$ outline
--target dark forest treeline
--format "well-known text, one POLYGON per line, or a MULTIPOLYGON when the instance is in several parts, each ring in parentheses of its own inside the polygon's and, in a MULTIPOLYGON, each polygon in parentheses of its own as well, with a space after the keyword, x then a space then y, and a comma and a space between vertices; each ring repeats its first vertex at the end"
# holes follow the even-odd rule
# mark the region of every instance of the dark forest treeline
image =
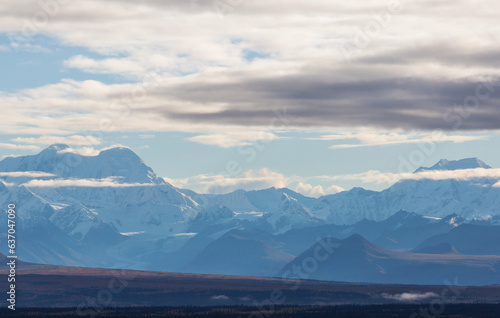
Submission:
MULTIPOLYGON (((256 307, 243 307, 239 306, 221 307, 142 307, 120 308, 109 308, 91 312, 94 317, 118 317, 122 318, 145 317, 167 317, 218 318, 287 318, 291 317, 302 318, 314 317, 321 318, 362 318, 366 317, 375 318, 407 317, 412 318, 422 317, 451 318, 496 318, 500 317, 500 304, 446 304, 441 306, 425 304, 399 305, 370 305, 366 306, 350 305, 319 307, 304 307, 284 306, 272 308, 264 308, 265 312, 256 307)), ((56 317, 60 318, 73 317, 91 317, 90 311, 84 316, 78 314, 76 309, 45 308, 41 309, 29 308, 17 309, 14 315, 10 310, 2 308, 0 312, 0 317, 56 317)))

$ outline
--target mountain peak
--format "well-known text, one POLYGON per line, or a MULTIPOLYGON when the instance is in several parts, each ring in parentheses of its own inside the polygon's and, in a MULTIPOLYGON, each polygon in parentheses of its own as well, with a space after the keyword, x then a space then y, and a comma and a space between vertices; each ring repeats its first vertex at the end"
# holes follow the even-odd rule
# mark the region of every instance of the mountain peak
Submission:
POLYGON ((134 151, 127 147, 123 147, 119 146, 121 147, 115 147, 104 150, 100 152, 99 156, 107 156, 125 158, 131 159, 133 160, 142 162, 142 160, 134 151))
POLYGON ((350 247, 357 246, 363 246, 371 243, 364 238, 364 237, 359 234, 353 234, 343 240, 342 243, 350 247))
POLYGON ((70 148, 68 145, 64 144, 52 144, 39 153, 38 155, 44 157, 48 155, 54 155, 61 151, 63 151, 70 148))
MULTIPOLYGON (((41 162, 50 161, 60 156, 61 156, 61 152, 65 150, 70 148, 68 145, 64 144, 53 144, 48 147, 41 151, 41 152, 34 156, 38 162, 41 162)), ((22 158, 23 157, 18 157, 14 159, 17 160, 18 158, 22 158)))
POLYGON ((60 151, 65 150, 71 147, 67 146, 69 145, 63 144, 52 144, 43 151, 52 151, 50 152, 56 151, 60 151))
POLYGON ((66 157, 66 150, 70 149, 69 145, 59 144, 53 144, 36 155, 24 156, 12 158, 7 158, 0 162, 0 171, 12 172, 19 171, 37 171, 51 173, 63 178, 88 179, 120 178, 123 183, 147 183, 166 184, 163 180, 156 176, 152 169, 146 165, 140 157, 130 149, 126 147, 117 147, 104 150, 97 155, 88 156, 82 155, 76 152, 70 157, 66 157))
POLYGON ((376 255, 376 254, 380 255, 384 254, 388 251, 380 246, 372 243, 362 236, 358 234, 354 234, 340 241, 340 247, 338 248, 351 255, 376 255))
POLYGON ((115 146, 117 147, 108 148, 104 150, 101 151, 101 153, 130 153, 135 154, 135 152, 129 148, 128 147, 120 146, 115 146))
POLYGON ((453 160, 442 159, 432 167, 421 167, 414 172, 428 171, 439 170, 452 170, 469 169, 482 168, 486 169, 490 169, 491 167, 482 161, 477 158, 465 158, 467 159, 453 160))

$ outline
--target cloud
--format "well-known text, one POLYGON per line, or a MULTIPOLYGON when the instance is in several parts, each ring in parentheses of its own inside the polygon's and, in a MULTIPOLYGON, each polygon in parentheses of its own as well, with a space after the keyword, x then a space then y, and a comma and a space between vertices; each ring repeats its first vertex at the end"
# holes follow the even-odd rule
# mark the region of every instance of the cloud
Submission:
POLYGON ((289 179, 282 174, 270 170, 265 168, 263 168, 257 171, 249 170, 243 173, 240 176, 231 178, 220 175, 212 176, 200 176, 199 181, 201 185, 201 192, 206 193, 227 193, 241 189, 248 190, 258 190, 271 187, 282 188, 286 186, 289 182, 289 179))
POLYGON ((206 194, 220 194, 232 192, 240 189, 247 190, 258 190, 272 187, 281 188, 285 187, 290 183, 294 181, 294 177, 286 177, 282 174, 270 170, 266 168, 263 168, 257 171, 249 170, 244 172, 238 176, 234 177, 230 177, 222 175, 210 175, 204 174, 186 178, 174 179, 165 178, 166 181, 180 188, 186 187, 196 189, 198 192, 206 194))
POLYGON ((0 143, 0 148, 6 149, 21 150, 40 150, 40 148, 39 146, 31 145, 22 145, 6 143, 0 143))
POLYGON ((81 55, 77 55, 63 62, 63 66, 70 68, 76 68, 84 71, 89 73, 100 74, 123 74, 127 75, 138 74, 146 74, 148 70, 147 68, 138 63, 125 58, 108 58, 100 60, 92 59, 81 55))
MULTIPOLYGON (((304 180, 325 182, 340 181, 360 181, 364 183, 385 184, 389 184, 397 182, 401 180, 470 180, 481 178, 500 179, 500 169, 486 169, 482 168, 450 170, 428 170, 415 173, 397 173, 383 172, 374 170, 361 173, 329 176, 328 175, 301 177, 302 176, 286 176, 280 173, 264 168, 257 171, 253 170, 248 170, 235 177, 230 177, 222 175, 213 175, 203 174, 191 177, 174 179, 163 178, 168 182, 179 188, 187 188, 194 189, 200 193, 211 194, 227 193, 241 189, 246 190, 258 190, 273 187, 278 188, 289 187, 296 181, 295 191, 306 196, 315 197, 319 197, 324 195, 335 194, 346 190, 336 184, 326 188, 322 185, 314 185, 304 180)), ((493 185, 495 187, 500 187, 500 181, 493 185)))
POLYGON ((141 134, 138 136, 142 139, 152 139, 156 138, 156 136, 152 134, 141 134))
POLYGON ((106 178, 102 179, 63 179, 41 180, 32 180, 28 182, 23 184, 25 186, 29 188, 43 188, 78 187, 87 187, 98 188, 103 187, 116 188, 141 187, 154 186, 154 184, 127 183, 120 183, 114 178, 106 178))
POLYGON ((329 187, 325 190, 325 195, 332 194, 334 194, 345 191, 346 190, 341 187, 336 185, 333 185, 329 187))
POLYGON ((229 300, 230 298, 228 296, 224 295, 214 295, 216 296, 212 296, 211 299, 214 300, 229 300))
POLYGON ((51 53, 51 50, 43 46, 29 43, 22 43, 12 42, 11 41, 10 46, 0 46, 0 52, 15 52, 19 51, 35 53, 51 53))
POLYGON ((209 145, 213 145, 224 148, 228 148, 240 146, 250 145, 254 142, 268 142, 273 140, 284 139, 284 137, 279 137, 273 133, 261 131, 259 132, 233 132, 216 134, 202 135, 197 136, 188 138, 188 140, 199 143, 209 145))
POLYGON ((402 174, 404 180, 405 179, 422 180, 422 179, 439 180, 446 180, 450 179, 461 180, 469 180, 477 178, 500 178, 500 169, 494 169, 476 168, 474 169, 469 169, 447 170, 423 171, 419 172, 412 175, 408 175, 402 174))
POLYGON ((299 182, 296 187, 295 191, 306 196, 315 197, 315 198, 326 195, 331 194, 335 194, 346 190, 344 188, 334 185, 333 185, 329 187, 325 190, 321 185, 313 186, 312 185, 301 182, 299 182))
POLYGON ((473 169, 443 170, 434 170, 422 171, 415 173, 390 173, 377 171, 375 170, 356 174, 352 174, 333 176, 322 176, 316 177, 317 179, 333 181, 338 180, 360 180, 364 183, 375 183, 380 184, 393 183, 402 180, 469 180, 477 178, 500 178, 500 169, 493 169, 475 168, 473 169))
POLYGON ((329 194, 334 194, 345 190, 335 184, 325 189, 322 185, 313 186, 302 181, 309 178, 304 178, 296 176, 286 176, 282 174, 263 167, 261 170, 249 170, 244 172, 237 176, 232 177, 221 175, 211 175, 205 174, 184 178, 173 179, 169 178, 163 178, 169 183, 177 187, 195 189, 197 192, 207 194, 223 194, 242 189, 248 191, 266 189, 272 187, 279 188, 290 187, 294 182, 298 182, 295 191, 306 196, 317 197, 329 194))
POLYGON ((493 185, 493 187, 496 187, 500 188, 500 181, 498 182, 493 185))
POLYGON ((60 149, 59 153, 70 153, 77 154, 83 156, 97 156, 102 151, 91 147, 90 147, 70 148, 72 147, 61 150, 60 149))
MULTIPOLYGON (((70 153, 77 154, 83 156, 98 156, 101 152, 102 151, 108 150, 114 148, 126 148, 132 150, 128 147, 120 144, 115 144, 101 149, 97 149, 92 147, 84 147, 74 148, 70 147, 62 150, 57 151, 62 154, 65 153, 70 153)), ((140 148, 147 148, 150 146, 145 145, 140 148)))
POLYGON ((56 175, 49 173, 37 171, 20 171, 16 172, 0 172, 0 177, 7 177, 14 178, 23 177, 34 178, 51 177, 55 177, 56 175))
MULTIPOLYGON (((213 175, 203 174, 191 177, 174 179, 163 178, 168 182, 179 188, 188 188, 193 189, 200 193, 211 194, 227 193, 241 189, 246 190, 258 190, 273 187, 278 188, 289 187, 296 181, 295 191, 306 196, 315 197, 338 193, 346 190, 336 184, 326 188, 320 184, 314 186, 304 180, 325 182, 344 181, 360 181, 364 183, 385 184, 389 184, 404 180, 471 180, 479 178, 486 178, 495 179, 500 178, 500 169, 486 169, 482 168, 450 170, 432 170, 422 171, 415 173, 397 173, 383 172, 374 170, 361 173, 329 176, 330 175, 312 176, 286 176, 280 173, 265 168, 258 170, 248 170, 235 177, 230 177, 222 175, 213 175)), ((500 187, 500 181, 493 186, 500 187)))
POLYGON ((451 142, 456 143, 461 143, 470 141, 487 140, 489 137, 482 135, 466 135, 446 134, 442 131, 426 132, 385 132, 369 130, 364 130, 366 131, 351 133, 344 133, 329 135, 323 135, 319 137, 311 138, 306 138, 310 140, 336 141, 347 140, 354 140, 358 143, 339 144, 330 146, 329 149, 343 149, 364 147, 381 146, 408 144, 431 143, 451 142))
MULTIPOLYGON (((0 111, 9 113, 1 132, 53 134, 71 134, 81 131, 101 131, 103 126, 116 131, 179 131, 200 134, 194 141, 226 147, 251 140, 213 136, 227 130, 265 130, 275 109, 287 108, 290 129, 345 127, 373 127, 387 129, 465 131, 500 129, 499 95, 500 53, 497 21, 491 13, 500 8, 500 4, 491 0, 484 1, 484 6, 461 0, 452 7, 430 2, 405 4, 402 13, 389 15, 391 21, 372 37, 364 34, 367 44, 360 48, 355 46, 354 39, 370 25, 378 22, 372 12, 388 11, 385 4, 364 0, 354 4, 324 0, 272 1, 258 0, 232 3, 226 12, 214 9, 213 1, 112 1, 81 1, 62 6, 48 23, 36 28, 39 36, 48 36, 57 45, 84 48, 77 54, 67 59, 64 66, 95 74, 109 74, 127 79, 108 84, 91 81, 63 80, 59 83, 8 93, 0 93, 0 111), (438 18, 444 15, 450 16, 446 25, 438 18), (355 52, 350 60, 346 58, 346 52, 355 52)), ((22 35, 25 20, 30 22, 36 12, 44 12, 36 0, 5 0, 0 3, 2 18, 0 33, 12 35, 13 44, 21 46, 31 42, 22 35)))
POLYGON ((404 293, 391 295, 392 294, 383 293, 382 296, 383 297, 387 299, 391 299, 400 301, 405 302, 418 301, 425 300, 431 298, 437 298, 440 296, 439 295, 433 292, 421 293, 408 293, 404 293))
POLYGON ((9 154, 11 155, 4 155, 0 158, 3 160, 3 159, 11 157, 11 158, 15 158, 21 156, 19 155, 9 154))
POLYGON ((2 184, 6 186, 7 187, 14 187, 17 185, 14 183, 10 183, 3 181, 5 180, 0 180, 0 184, 2 184))
POLYGON ((74 136, 43 136, 35 138, 24 138, 20 137, 12 139, 11 141, 17 143, 31 144, 42 145, 63 144, 80 146, 89 145, 97 145, 101 144, 101 140, 93 136, 72 135, 74 136))

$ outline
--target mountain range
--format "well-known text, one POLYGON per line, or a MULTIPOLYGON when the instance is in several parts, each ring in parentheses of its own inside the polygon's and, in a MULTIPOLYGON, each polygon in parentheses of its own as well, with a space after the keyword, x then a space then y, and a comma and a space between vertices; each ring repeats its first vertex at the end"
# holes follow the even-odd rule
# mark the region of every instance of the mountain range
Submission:
POLYGON ((487 256, 469 255, 412 253, 389 250, 371 243, 359 235, 355 234, 339 242, 328 259, 312 262, 317 246, 313 246, 297 257, 283 268, 278 275, 293 278, 340 281, 397 284, 403 281, 412 284, 444 284, 454 282, 464 285, 482 285, 497 284, 500 280, 500 256, 487 256), (313 267, 310 273, 306 271, 309 267, 313 267))
MULTIPOLYGON (((319 279, 350 280, 358 277, 367 282, 417 283, 406 275, 395 275, 395 268, 410 268, 425 275, 443 264, 449 264, 434 273, 445 273, 443 268, 455 268, 457 273, 483 271, 463 281, 472 284, 500 283, 500 278, 497 272, 499 249, 488 243, 498 241, 500 230, 500 188, 494 186, 498 179, 492 178, 430 180, 403 180, 382 191, 371 191, 359 188, 317 198, 308 197, 286 188, 249 191, 239 190, 226 194, 199 194, 191 190, 176 188, 157 175, 132 150, 122 147, 105 150, 94 156, 77 155, 68 146, 56 144, 49 147, 36 155, 6 158, 0 162, 0 203, 4 207, 14 201, 17 205, 18 256, 26 261, 45 264, 220 274, 270 276, 280 275, 287 266, 292 266, 322 238, 329 237, 342 246, 347 245, 354 254, 340 253, 327 262, 310 278, 319 279), (368 268, 352 266, 349 255, 368 261, 367 255, 385 259, 382 263, 371 259, 368 268), (364 277, 340 271, 338 276, 328 273, 339 266, 352 271, 367 271, 364 277), (342 240, 356 240, 351 246, 342 240)), ((442 160, 432 167, 421 167, 415 172, 491 168, 479 159, 470 158, 456 161, 442 160)), ((0 252, 6 253, 7 216, 0 218, 0 252)), ((442 279, 436 274, 423 283, 443 284, 442 279)))

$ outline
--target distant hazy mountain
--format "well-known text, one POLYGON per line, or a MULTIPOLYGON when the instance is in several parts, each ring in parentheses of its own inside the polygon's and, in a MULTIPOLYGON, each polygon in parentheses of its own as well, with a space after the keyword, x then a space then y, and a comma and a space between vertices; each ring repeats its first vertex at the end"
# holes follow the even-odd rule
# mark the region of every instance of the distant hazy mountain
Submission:
POLYGON ((182 268, 183 272, 240 275, 261 276, 270 276, 275 273, 286 264, 296 257, 281 250, 281 242, 277 241, 272 235, 264 232, 253 230, 231 230, 215 241, 210 244, 197 256, 195 260, 182 268))
POLYGON ((455 281, 462 285, 484 285, 500 283, 500 256, 476 256, 464 255, 407 253, 388 250, 369 242, 359 235, 353 235, 340 242, 338 247, 334 248, 331 254, 325 260, 322 253, 320 260, 316 255, 318 244, 314 245, 283 268, 277 275, 289 278, 298 278, 335 281, 378 283, 417 284, 433 284, 437 285, 455 281))
MULTIPOLYGON (((209 272, 222 273, 227 270, 236 275, 259 275, 270 276, 274 275, 269 264, 265 265, 263 251, 270 251, 277 256, 284 253, 293 257, 298 256, 321 238, 328 236, 342 239, 355 234, 363 235, 373 241, 380 241, 385 244, 384 247, 401 250, 408 250, 415 247, 424 240, 438 234, 446 233, 455 228, 462 221, 455 214, 442 219, 426 218, 411 212, 401 211, 388 219, 380 222, 363 220, 352 226, 324 225, 295 229, 288 231, 283 234, 274 235, 258 230, 248 229, 252 224, 232 224, 235 228, 221 237, 213 237, 222 227, 215 227, 208 232, 203 232, 191 240, 176 253, 171 254, 168 258, 182 259, 182 255, 192 255, 189 262, 186 258, 183 262, 187 266, 180 266, 174 269, 186 272, 192 271, 203 273, 209 272), (243 261, 237 266, 227 267, 227 264, 235 264, 233 258, 243 261), (245 257, 231 251, 246 251, 245 257), (255 252, 256 246, 259 246, 259 253, 255 252), (203 257, 194 258, 197 253, 203 257), (196 253, 192 253, 195 246, 196 253), (207 264, 211 264, 209 268, 207 264)), ((442 253, 435 248, 424 253, 435 254, 449 254, 454 252, 451 246, 449 250, 443 249, 442 253)), ((268 262, 278 263, 273 259, 267 258, 268 262)))
POLYGON ((294 243, 287 246, 291 246, 291 252, 300 252, 304 250, 316 241, 320 237, 329 236, 342 239, 354 234, 359 234, 371 241, 379 245, 389 249, 406 250, 414 248, 424 240, 435 235, 446 233, 453 229, 466 220, 459 217, 454 214, 441 219, 427 217, 411 212, 402 210, 383 221, 363 220, 352 225, 335 225, 331 224, 292 230, 280 235, 280 240, 294 243))
POLYGON ((500 233, 500 226, 485 226, 470 224, 463 224, 458 227, 446 233, 431 237, 423 242, 415 248, 416 252, 431 248, 445 244, 449 244, 460 253, 474 255, 500 255, 500 233))

